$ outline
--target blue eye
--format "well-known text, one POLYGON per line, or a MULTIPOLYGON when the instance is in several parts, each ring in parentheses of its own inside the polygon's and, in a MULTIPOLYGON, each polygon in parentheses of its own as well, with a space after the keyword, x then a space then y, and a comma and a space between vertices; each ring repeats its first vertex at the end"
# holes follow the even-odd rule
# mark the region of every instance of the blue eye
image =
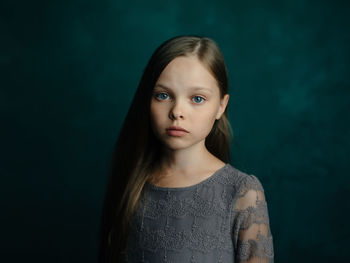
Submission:
POLYGON ((195 101, 197 104, 203 103, 201 102, 205 100, 203 97, 199 96, 196 96, 193 98, 199 98, 202 100, 199 101, 197 100, 195 101), (197 102, 198 102, 199 103, 197 103, 197 102))
POLYGON ((164 96, 162 96, 162 98, 159 97, 159 95, 163 95, 168 96, 166 93, 158 93, 157 95, 156 93, 156 98, 158 98, 162 100, 163 98, 164 100, 164 96))

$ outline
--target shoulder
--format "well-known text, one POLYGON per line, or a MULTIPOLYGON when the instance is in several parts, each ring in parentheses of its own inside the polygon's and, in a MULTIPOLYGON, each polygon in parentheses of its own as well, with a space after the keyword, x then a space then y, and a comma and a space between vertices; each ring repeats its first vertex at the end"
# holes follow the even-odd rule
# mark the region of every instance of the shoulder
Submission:
POLYGON ((236 190, 242 190, 247 189, 245 190, 251 189, 263 191, 263 187, 259 179, 255 175, 244 172, 236 168, 232 165, 228 163, 223 171, 221 178, 221 183, 225 184, 229 186, 233 186, 236 190))
POLYGON ((258 200, 265 201, 265 197, 264 190, 263 186, 258 177, 252 174, 249 174, 240 170, 236 168, 233 165, 230 164, 226 165, 219 182, 220 184, 225 185, 226 190, 228 195, 230 195, 235 201, 240 200, 240 202, 244 202, 246 204, 254 204, 258 200))
POLYGON ((234 209, 236 211, 243 211, 247 210, 247 213, 254 211, 257 209, 264 212, 267 205, 263 186, 258 177, 252 174, 249 174, 239 170, 231 165, 227 168, 227 177, 234 187, 232 189, 232 193, 234 209))

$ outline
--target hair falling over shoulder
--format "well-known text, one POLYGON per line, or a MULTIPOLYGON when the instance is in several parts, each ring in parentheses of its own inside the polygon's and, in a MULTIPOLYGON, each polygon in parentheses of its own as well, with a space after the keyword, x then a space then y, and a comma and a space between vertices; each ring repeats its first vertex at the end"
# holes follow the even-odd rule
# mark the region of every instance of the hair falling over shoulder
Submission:
MULTIPOLYGON (((217 81, 221 97, 228 93, 228 81, 226 67, 223 56, 218 46, 212 39, 205 37, 183 35, 172 38, 166 41, 157 48, 151 57, 144 71, 114 147, 108 177, 101 220, 98 263, 124 262, 124 258, 131 219, 137 207, 143 187, 148 180, 161 154, 161 145, 152 131, 150 121, 150 103, 154 85, 164 68, 175 58, 179 56, 196 55, 211 72, 217 81)), ((227 108, 220 119, 215 121, 214 125, 205 142, 207 149, 218 158, 225 162, 230 160, 230 140, 233 136, 232 130, 227 117, 227 108)))

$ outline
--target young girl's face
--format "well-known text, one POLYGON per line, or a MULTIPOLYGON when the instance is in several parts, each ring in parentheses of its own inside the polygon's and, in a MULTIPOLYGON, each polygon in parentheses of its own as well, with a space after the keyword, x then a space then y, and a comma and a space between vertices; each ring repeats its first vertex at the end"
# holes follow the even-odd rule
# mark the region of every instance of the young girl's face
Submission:
POLYGON ((150 116, 151 114, 151 124, 153 131, 163 144, 172 149, 176 149, 185 148, 198 143, 203 142, 210 132, 215 121, 215 119, 219 119, 225 110, 229 96, 227 93, 221 100, 219 88, 215 79, 210 72, 199 60, 196 56, 181 56, 174 59, 168 64, 160 75, 155 85, 151 101, 150 116), (172 126, 178 126, 188 131, 181 134, 179 132, 167 131, 172 126))

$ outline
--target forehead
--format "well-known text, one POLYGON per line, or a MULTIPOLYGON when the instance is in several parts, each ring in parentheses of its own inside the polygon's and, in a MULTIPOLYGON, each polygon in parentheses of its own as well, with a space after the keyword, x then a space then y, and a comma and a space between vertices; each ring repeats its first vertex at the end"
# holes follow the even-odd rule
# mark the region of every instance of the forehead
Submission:
POLYGON ((195 56, 180 56, 172 60, 165 68, 160 75, 156 83, 155 87, 178 88, 190 88, 195 90, 206 89, 215 92, 218 88, 217 82, 213 75, 201 61, 195 56))

